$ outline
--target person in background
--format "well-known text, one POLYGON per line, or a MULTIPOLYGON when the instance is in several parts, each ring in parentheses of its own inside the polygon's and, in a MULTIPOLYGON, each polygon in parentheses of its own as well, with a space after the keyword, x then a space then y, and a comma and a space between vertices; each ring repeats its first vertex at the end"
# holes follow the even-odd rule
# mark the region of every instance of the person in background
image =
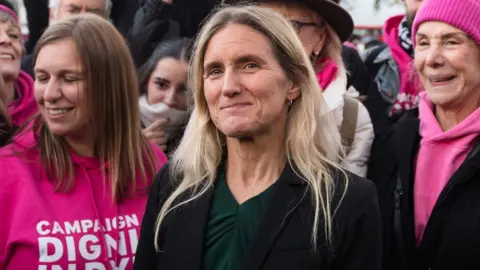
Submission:
POLYGON ((361 36, 357 34, 352 34, 349 39, 350 42, 356 47, 361 44, 361 36))
MULTIPOLYGON (((270 8, 285 16, 295 28, 314 69, 317 73, 317 80, 320 85, 331 114, 333 114, 345 145, 345 152, 341 163, 346 169, 363 177, 366 175, 368 162, 374 135, 373 127, 368 112, 361 102, 353 97, 358 97, 359 93, 353 88, 347 88, 348 78, 342 57, 342 41, 346 41, 353 31, 353 21, 347 11, 332 1, 318 0, 257 0, 252 2, 261 6, 270 8)), ((229 4, 240 2, 237 0, 226 0, 223 2, 229 4)))
POLYGON ((372 156, 372 164, 368 175, 377 185, 383 219, 384 243, 384 269, 433 269, 437 270, 466 269, 480 269, 480 202, 478 198, 480 187, 480 78, 477 73, 480 68, 480 16, 480 3, 476 0, 425 0, 418 12, 413 23, 412 32, 415 55, 414 63, 425 92, 420 93, 418 109, 411 110, 397 122, 393 129, 375 140, 372 156))
POLYGON ((110 19, 117 29, 124 37, 128 37, 128 34, 133 24, 136 12, 140 8, 142 4, 145 0, 112 0, 112 6, 110 14, 110 19))
POLYGON ((166 40, 183 37, 190 38, 194 37, 197 33, 202 21, 221 0, 176 0, 144 0, 140 7, 136 12, 133 24, 127 37, 131 51, 137 67, 141 67, 149 58, 159 43, 166 40))
POLYGON ((170 163, 160 171, 150 192, 135 261, 135 269, 276 269, 353 269, 380 270, 380 219, 373 183, 345 171, 332 159, 341 145, 340 136, 332 116, 327 111, 313 67, 293 27, 284 17, 270 9, 256 6, 222 8, 206 22, 197 39, 191 67, 195 106, 181 142, 170 163))
POLYGON ((415 15, 423 0, 403 0, 406 7, 406 14, 392 17, 386 21, 383 30, 383 38, 387 46, 385 46, 381 43, 366 50, 363 55, 365 63, 372 77, 377 85, 377 90, 380 94, 374 93, 370 94, 375 97, 374 101, 366 105, 372 116, 374 124, 377 128, 377 134, 387 131, 391 126, 404 112, 416 108, 419 100, 418 94, 422 91, 420 85, 416 79, 413 64, 414 51, 412 42, 411 29, 415 15))
MULTIPOLYGON (((358 35, 352 34, 348 39, 344 41, 342 52, 342 58, 347 71, 347 89, 351 87, 357 91, 362 98, 362 99, 366 99, 369 92, 373 91, 372 88, 374 88, 373 80, 369 76, 368 69, 361 58, 358 52, 357 44, 352 42, 350 47, 348 42, 355 39, 358 35)), ((331 0, 337 4, 339 4, 340 0, 331 0)))
POLYGON ((128 47, 120 33, 106 20, 93 14, 83 14, 60 21, 50 26, 40 38, 35 51, 33 60, 35 67, 35 97, 40 109, 40 115, 35 118, 32 126, 20 132, 24 134, 0 151, 0 213, 5 219, 0 226, 0 269, 83 269, 132 269, 141 218, 145 208, 149 187, 158 169, 166 163, 166 158, 162 151, 143 136, 138 111, 138 83, 134 66, 128 47))
POLYGON ((188 63, 190 60, 189 39, 175 39, 160 43, 150 58, 139 71, 140 98, 139 102, 140 112, 140 117, 144 128, 144 134, 147 138, 160 146, 167 154, 172 153, 182 136, 188 119, 187 104, 190 99, 187 89, 187 83, 188 63))
POLYGON ((13 126, 17 127, 21 126, 30 118, 38 112, 38 107, 34 99, 33 86, 33 81, 31 77, 20 69, 21 59, 24 52, 23 45, 21 38, 21 27, 17 16, 12 10, 5 6, 0 5, 0 73, 5 85, 1 90, 4 104, 6 107, 13 126))
MULTIPOLYGON (((49 0, 49 23, 51 24, 56 21, 61 20, 70 16, 87 12, 93 13, 105 18, 109 18, 112 5, 111 0, 49 0)), ((33 66, 32 59, 34 55, 30 54, 23 57, 21 66, 22 70, 34 77, 33 66)))

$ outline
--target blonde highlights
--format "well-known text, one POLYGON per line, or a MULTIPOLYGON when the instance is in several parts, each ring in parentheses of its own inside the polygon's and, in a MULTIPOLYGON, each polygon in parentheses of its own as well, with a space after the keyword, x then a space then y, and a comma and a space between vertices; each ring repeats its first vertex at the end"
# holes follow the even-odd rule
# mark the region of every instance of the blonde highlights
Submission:
POLYGON ((281 15, 268 9, 255 6, 234 6, 220 9, 207 21, 197 38, 190 67, 190 81, 195 101, 195 106, 181 142, 171 161, 170 173, 175 189, 163 204, 158 216, 155 234, 155 248, 160 249, 157 241, 160 229, 167 215, 177 208, 195 200, 213 187, 217 174, 217 169, 221 162, 225 151, 225 137, 213 124, 204 95, 203 82, 204 54, 211 38, 219 31, 231 24, 246 25, 266 36, 270 40, 275 56, 287 77, 300 86, 301 94, 292 104, 288 115, 285 140, 287 160, 297 174, 308 186, 307 192, 310 196, 315 212, 312 233, 312 244, 317 248, 317 239, 323 233, 327 242, 331 245, 334 210, 331 203, 335 185, 331 169, 336 168, 342 171, 334 160, 338 160, 338 149, 342 149, 340 134, 323 98, 312 66, 295 31, 289 22, 281 15))
MULTIPOLYGON (((156 163, 151 146, 143 136, 141 132, 138 103, 138 85, 133 61, 126 43, 120 33, 106 20, 96 15, 90 14, 82 14, 57 22, 48 28, 37 43, 33 59, 35 65, 39 53, 44 46, 62 40, 71 39, 76 46, 81 64, 85 86, 84 104, 89 112, 88 126, 95 141, 94 149, 95 155, 100 161, 105 172, 107 162, 112 196, 119 203, 131 193, 136 192, 139 187, 136 179, 143 178, 142 188, 146 189, 157 170, 156 163)), ((50 179, 54 179, 56 190, 67 192, 74 186, 74 170, 67 143, 63 137, 52 134, 42 119, 38 118, 35 125, 35 130, 39 131, 37 140, 39 144, 43 163, 50 179)))

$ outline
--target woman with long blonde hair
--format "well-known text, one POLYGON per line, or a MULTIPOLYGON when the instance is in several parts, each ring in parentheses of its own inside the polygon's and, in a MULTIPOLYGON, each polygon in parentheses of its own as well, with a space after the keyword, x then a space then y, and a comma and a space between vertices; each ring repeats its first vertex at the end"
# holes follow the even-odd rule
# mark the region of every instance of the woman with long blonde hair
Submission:
MULTIPOLYGON (((366 176, 371 147, 374 137, 373 125, 366 107, 356 98, 360 95, 354 87, 347 88, 347 72, 342 57, 342 43, 349 38, 353 30, 353 21, 348 12, 333 1, 327 0, 251 0, 250 2, 260 6, 269 8, 283 15, 291 23, 302 43, 303 48, 309 57, 328 108, 328 113, 333 115, 341 136, 344 147, 344 152, 341 159, 337 160, 344 168, 362 177, 366 176)), ((234 3, 241 0, 222 0, 226 3, 234 3)))
POLYGON ((85 14, 58 22, 48 28, 37 43, 34 58, 36 80, 34 94, 41 114, 7 146, 0 153, 0 213, 5 219, 0 226, 0 269, 109 269, 132 269, 141 220, 147 199, 147 191, 159 167, 166 162, 165 156, 158 147, 147 142, 142 134, 138 110, 138 85, 133 61, 126 43, 119 32, 106 20, 93 14, 85 14))
POLYGON ((136 269, 156 268, 162 269, 380 269, 380 220, 374 184, 342 170, 335 161, 341 144, 339 133, 332 116, 328 113, 313 68, 291 24, 280 15, 268 9, 251 6, 224 8, 214 14, 202 28, 195 45, 190 73, 195 105, 183 138, 170 163, 161 170, 150 193, 143 221, 135 265, 136 269))

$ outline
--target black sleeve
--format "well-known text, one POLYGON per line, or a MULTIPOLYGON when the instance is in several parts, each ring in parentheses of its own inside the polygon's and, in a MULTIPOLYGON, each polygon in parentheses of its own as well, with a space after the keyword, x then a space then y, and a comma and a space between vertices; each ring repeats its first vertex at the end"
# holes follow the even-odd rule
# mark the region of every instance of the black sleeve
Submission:
POLYGON ((33 68, 33 55, 31 54, 29 54, 22 57, 21 66, 21 70, 22 70, 27 73, 34 79, 35 79, 35 77, 33 68))
POLYGON ((385 178, 391 178, 390 172, 395 171, 395 158, 393 152, 392 136, 394 131, 392 126, 388 131, 380 135, 375 138, 372 145, 367 174, 367 178, 371 180, 376 184, 378 189, 381 184, 385 178))
POLYGON ((221 2, 221 0, 176 0, 171 4, 167 4, 160 0, 145 0, 145 2, 136 12, 132 28, 131 28, 127 37, 128 42, 137 67, 141 66, 148 58, 152 53, 157 44, 161 41, 173 38, 184 37, 191 38, 195 36, 200 28, 203 20, 207 17, 216 4, 221 2))
POLYGON ((362 179, 361 183, 353 183, 351 189, 357 189, 361 195, 353 201, 347 203, 348 207, 356 210, 349 211, 350 215, 347 219, 347 226, 345 229, 341 248, 338 251, 336 262, 332 269, 339 270, 381 270, 382 250, 382 232, 380 212, 378 204, 378 199, 376 193, 375 185, 371 182, 362 179))
POLYGON ((372 80, 370 77, 368 70, 366 66, 363 62, 358 53, 354 49, 344 45, 343 48, 343 57, 348 74, 348 78, 347 85, 349 88, 352 84, 358 92, 362 95, 367 95, 368 90, 372 84, 372 80))
POLYGON ((129 44, 131 52, 137 67, 141 66, 146 61, 153 51, 157 43, 164 39, 169 35, 173 36, 180 35, 180 30, 172 28, 172 21, 175 9, 173 4, 167 4, 160 0, 147 0, 137 11, 131 28, 127 36, 127 40, 129 44))
POLYGON ((27 54, 31 54, 38 40, 48 26, 49 22, 49 15, 48 0, 24 0, 24 5, 26 10, 27 16, 28 25, 29 33, 29 37, 27 43, 25 44, 26 52, 27 54))
POLYGON ((110 17, 113 23, 120 32, 126 37, 133 23, 136 11, 140 8, 140 4, 139 0, 112 0, 112 7, 110 17))
POLYGON ((392 127, 395 122, 395 118, 389 117, 389 110, 390 106, 382 97, 378 89, 377 83, 373 81, 367 93, 366 98, 363 103, 367 109, 371 118, 374 129, 375 136, 378 136, 388 131, 392 127))
POLYGON ((156 176, 155 181, 150 189, 146 209, 143 218, 140 232, 140 236, 135 257, 134 269, 142 270, 145 269, 152 269, 152 266, 156 264, 157 254, 154 244, 155 238, 155 226, 157 218, 161 205, 161 198, 164 191, 169 182, 168 164, 165 164, 156 176))

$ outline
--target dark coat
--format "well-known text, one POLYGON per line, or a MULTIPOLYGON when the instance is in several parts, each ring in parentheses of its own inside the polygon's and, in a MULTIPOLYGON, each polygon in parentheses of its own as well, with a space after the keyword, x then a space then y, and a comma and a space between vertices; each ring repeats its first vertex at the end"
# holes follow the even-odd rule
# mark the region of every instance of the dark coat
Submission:
POLYGON ((202 21, 220 0, 179 0, 173 1, 173 4, 167 4, 160 0, 144 0, 142 4, 136 13, 133 22, 127 37, 128 42, 137 67, 141 66, 147 61, 159 42, 173 38, 186 37, 191 38, 195 36, 199 29, 202 21))
POLYGON ((377 187, 383 223, 384 238, 384 264, 382 269, 391 270, 395 269, 410 270, 467 270, 480 269, 480 212, 480 141, 477 141, 467 158, 450 179, 440 195, 432 212, 419 247, 415 244, 414 221, 414 204, 413 195, 415 179, 415 163, 420 143, 418 109, 409 112, 394 125, 393 129, 376 139, 373 145, 368 177, 374 181, 377 187))
MULTIPOLYGON (((281 269, 349 269, 376 270, 380 269, 381 245, 381 226, 378 206, 373 183, 352 174, 348 174, 349 180, 348 187, 342 202, 335 215, 332 249, 326 248, 324 236, 319 237, 318 253, 312 253, 311 235, 313 223, 313 208, 308 194, 305 193, 307 186, 303 180, 294 173, 290 166, 286 166, 271 194, 271 199, 253 242, 251 250, 240 269, 256 270, 281 269)), ((151 190, 142 224, 141 233, 135 260, 135 269, 156 269, 201 270, 204 250, 204 239, 213 192, 213 188, 194 202, 181 207, 166 217, 159 234, 158 243, 163 252, 157 253, 154 247, 154 237, 155 223, 159 210, 173 189, 168 163, 159 173, 151 190)), ((336 171, 334 179, 336 187, 332 202, 335 209, 343 193, 346 179, 336 171)))
POLYGON ((346 69, 348 73, 347 80, 347 87, 354 86, 357 91, 362 95, 366 95, 373 82, 369 75, 368 69, 364 63, 356 50, 347 46, 343 45, 343 51, 342 56, 346 69))
POLYGON ((49 22, 49 15, 48 0, 24 0, 24 6, 26 10, 27 20, 28 24, 29 34, 28 40, 25 45, 26 53, 28 54, 33 53, 34 48, 38 40, 48 26, 49 22))
POLYGON ((126 37, 133 23, 135 14, 141 5, 144 0, 112 0, 112 7, 110 15, 110 19, 120 33, 126 37))

